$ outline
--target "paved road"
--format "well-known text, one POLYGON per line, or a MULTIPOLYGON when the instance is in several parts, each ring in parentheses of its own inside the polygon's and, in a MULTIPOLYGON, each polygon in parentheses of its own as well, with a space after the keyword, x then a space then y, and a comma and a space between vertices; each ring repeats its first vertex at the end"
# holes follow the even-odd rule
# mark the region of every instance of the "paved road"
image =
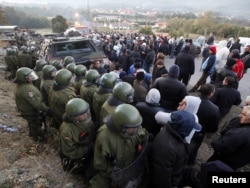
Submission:
MULTIPOLYGON (((245 100, 246 96, 250 95, 250 70, 248 70, 248 71, 240 81, 238 90, 240 91, 242 100, 243 101, 245 100)), ((196 57, 195 62, 195 74, 191 76, 190 82, 188 86, 188 89, 192 89, 191 88, 197 81, 200 77, 201 76, 200 67, 202 58, 200 57, 196 57)), ((172 65, 174 64, 174 59, 169 59, 171 58, 167 57, 165 59, 165 66, 168 68, 172 65)), ((207 82, 211 81, 210 80, 208 77, 207 82)))

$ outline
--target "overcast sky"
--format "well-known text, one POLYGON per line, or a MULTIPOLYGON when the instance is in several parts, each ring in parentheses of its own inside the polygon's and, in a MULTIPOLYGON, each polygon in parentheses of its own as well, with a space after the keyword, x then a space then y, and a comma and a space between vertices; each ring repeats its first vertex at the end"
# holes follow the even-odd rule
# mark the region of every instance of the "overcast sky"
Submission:
POLYGON ((244 12, 249 10, 249 0, 238 0, 240 1, 232 0, 222 0, 224 1, 218 0, 187 0, 183 1, 179 0, 125 0, 73 0, 69 1, 57 0, 0 0, 1 4, 5 6, 5 2, 28 5, 35 4, 48 4, 55 3, 59 5, 63 5, 67 4, 67 6, 80 7, 87 7, 87 2, 89 2, 90 8, 97 6, 99 7, 104 6, 112 6, 118 5, 116 6, 123 5, 120 7, 127 7, 124 5, 149 9, 162 9, 166 10, 171 7, 178 8, 184 8, 192 10, 192 9, 204 11, 204 10, 220 12, 220 11, 235 12, 244 12))

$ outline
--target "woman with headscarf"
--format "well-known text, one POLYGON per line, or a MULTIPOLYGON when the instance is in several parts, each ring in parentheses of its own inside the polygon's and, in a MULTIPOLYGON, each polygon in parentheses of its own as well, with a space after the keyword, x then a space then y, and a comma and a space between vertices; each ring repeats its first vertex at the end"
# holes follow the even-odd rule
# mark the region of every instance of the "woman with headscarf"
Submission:
POLYGON ((156 135, 160 130, 162 126, 156 122, 155 118, 155 114, 159 111, 167 112, 171 112, 161 107, 159 102, 161 97, 160 93, 157 89, 153 88, 151 89, 150 89, 146 96, 146 101, 144 102, 139 102, 134 106, 137 108, 141 115, 143 119, 142 126, 143 127, 149 131, 147 132, 153 133, 151 134, 156 135))

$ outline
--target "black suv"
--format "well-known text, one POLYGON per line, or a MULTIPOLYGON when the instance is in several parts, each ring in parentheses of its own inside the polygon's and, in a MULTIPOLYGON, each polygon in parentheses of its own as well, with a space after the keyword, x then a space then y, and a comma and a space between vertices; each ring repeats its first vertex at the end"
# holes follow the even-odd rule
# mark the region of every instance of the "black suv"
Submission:
POLYGON ((44 58, 47 62, 51 63, 54 60, 59 60, 63 61, 63 60, 66 56, 70 56, 74 57, 76 65, 77 64, 84 64, 88 69, 90 65, 94 60, 99 60, 102 65, 108 65, 109 61, 102 50, 98 49, 97 47, 92 40, 84 37, 54 37, 49 39, 45 39, 41 47, 39 54, 39 56, 44 58))

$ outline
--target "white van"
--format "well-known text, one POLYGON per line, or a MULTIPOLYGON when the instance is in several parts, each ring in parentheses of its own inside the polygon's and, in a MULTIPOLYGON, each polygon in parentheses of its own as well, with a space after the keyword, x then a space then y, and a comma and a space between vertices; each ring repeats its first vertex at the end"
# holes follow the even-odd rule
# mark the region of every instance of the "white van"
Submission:
POLYGON ((245 52, 244 51, 244 47, 247 45, 250 45, 250 38, 248 37, 239 37, 240 41, 241 45, 242 43, 241 49, 241 53, 245 52))

